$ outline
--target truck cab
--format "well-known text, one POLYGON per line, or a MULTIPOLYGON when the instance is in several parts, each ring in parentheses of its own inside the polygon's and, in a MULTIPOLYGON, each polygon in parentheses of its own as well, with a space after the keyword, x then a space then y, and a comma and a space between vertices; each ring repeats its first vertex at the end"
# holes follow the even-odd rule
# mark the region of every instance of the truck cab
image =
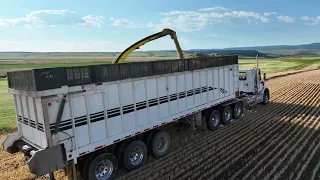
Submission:
POLYGON ((261 103, 266 104, 269 102, 269 89, 267 85, 265 83, 266 77, 266 73, 264 73, 264 76, 262 80, 261 75, 261 70, 256 68, 251 68, 253 69, 245 70, 239 70, 239 88, 240 94, 247 102, 249 106, 256 105, 257 103, 261 103))
POLYGON ((256 73, 257 72, 256 68, 252 68, 254 69, 246 70, 239 70, 239 90, 246 93, 252 93, 261 91, 264 86, 265 77, 262 81, 261 76, 261 71, 259 68, 259 72, 260 73, 256 73), (257 74, 258 74, 258 78, 257 75, 257 74))

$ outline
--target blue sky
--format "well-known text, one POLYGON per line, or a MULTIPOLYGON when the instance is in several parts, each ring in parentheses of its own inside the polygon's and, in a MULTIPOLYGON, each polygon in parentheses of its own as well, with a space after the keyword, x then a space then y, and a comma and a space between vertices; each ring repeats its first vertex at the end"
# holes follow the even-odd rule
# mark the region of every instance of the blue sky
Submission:
MULTIPOLYGON (((159 1, 141 0, 98 0, 94 1, 74 0, 1 0, 0 13, 0 51, 121 51, 142 38, 166 28, 170 28, 176 31, 181 45, 183 49, 202 48, 219 48, 245 46, 291 44, 298 44, 320 42, 320 15, 319 10, 320 0, 204 0, 200 1, 182 0, 163 0, 159 1)), ((147 44, 140 49, 144 50, 174 49, 174 45, 170 38, 166 37, 147 44)))

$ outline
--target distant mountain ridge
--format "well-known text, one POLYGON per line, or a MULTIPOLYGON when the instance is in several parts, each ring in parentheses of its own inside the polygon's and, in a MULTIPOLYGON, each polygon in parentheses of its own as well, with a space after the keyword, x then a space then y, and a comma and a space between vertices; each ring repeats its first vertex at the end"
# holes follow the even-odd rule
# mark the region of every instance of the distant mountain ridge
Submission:
POLYGON ((311 44, 293 45, 283 45, 265 46, 261 46, 243 47, 235 47, 225 48, 223 49, 230 50, 264 50, 293 50, 308 49, 312 50, 316 49, 320 49, 320 43, 311 43, 311 44))
MULTIPOLYGON (((290 45, 282 45, 264 46, 260 46, 238 47, 234 47, 218 49, 217 48, 213 49, 194 49, 184 50, 184 52, 190 53, 194 53, 199 52, 208 54, 212 53, 216 53, 228 55, 232 55, 236 54, 240 56, 251 57, 255 57, 258 53, 260 57, 275 57, 291 55, 320 55, 312 51, 319 50, 320 52, 320 43, 310 43, 312 44, 290 45), (288 51, 291 53, 287 54, 289 52, 283 53, 278 53, 281 52, 285 52, 283 51, 288 51)), ((171 52, 176 50, 162 50, 162 52, 171 52)))

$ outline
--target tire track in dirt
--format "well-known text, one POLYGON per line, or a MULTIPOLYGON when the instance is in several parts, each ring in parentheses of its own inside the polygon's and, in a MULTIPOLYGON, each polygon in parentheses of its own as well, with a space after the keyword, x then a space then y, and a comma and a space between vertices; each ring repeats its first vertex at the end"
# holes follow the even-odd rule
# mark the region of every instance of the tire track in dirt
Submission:
MULTIPOLYGON (((264 116, 268 116, 268 114, 272 112, 272 109, 270 109, 269 108, 270 112, 266 111, 264 112, 266 113, 261 115, 264 116)), ((181 153, 181 151, 174 151, 179 153, 176 153, 179 155, 177 156, 181 156, 178 154, 184 153, 183 149, 181 153)), ((279 110, 279 112, 283 111, 278 109, 278 108, 279 107, 274 107, 274 110, 279 110)), ((208 142, 204 142, 199 146, 203 146, 204 144, 204 147, 207 143, 208 142)), ((239 123, 243 121, 238 122, 240 121, 238 121, 234 123, 234 124, 236 128, 237 127, 239 126, 235 124, 235 123, 239 122, 239 123)), ((230 141, 225 141, 224 139, 220 139, 220 141, 224 142, 228 142, 230 141)), ((160 163, 155 164, 159 166, 163 165, 162 164, 161 161, 160 163)), ((260 109, 266 108, 264 106, 260 106, 259 110, 260 109)), ((254 118, 256 118, 258 117, 262 114, 255 114, 257 117, 254 118)), ((250 117, 249 116, 249 120, 250 120, 254 119, 253 120, 255 119, 250 117)), ((174 153, 170 154, 167 156, 165 157, 168 157, 174 153)), ((247 124, 242 124, 245 126, 247 126, 247 124)), ((212 134, 213 136, 213 133, 209 133, 208 135, 212 134)), ((230 131, 227 131, 227 133, 230 133, 230 131)), ((184 151, 188 152, 190 151, 186 150, 184 151)), ((230 143, 230 144, 234 144, 232 143, 234 142, 230 143)), ((290 96, 289 94, 286 95, 290 96)), ((254 121, 257 123, 259 122, 254 121)), ((213 138, 210 138, 210 135, 209 138, 211 139, 213 138)), ((247 115, 246 117, 248 118, 247 115)), ((239 125, 241 125, 240 123, 239 125)), ((226 128, 225 130, 227 130, 226 128)), ((192 146, 191 148, 193 148, 192 146)), ((237 135, 237 132, 236 133, 237 135)))
POLYGON ((316 162, 313 163, 317 165, 316 166, 314 170, 312 171, 312 175, 311 180, 319 180, 320 178, 320 161, 318 161, 316 160, 320 159, 320 150, 319 150, 317 151, 316 152, 316 153, 314 161, 316 162))
MULTIPOLYGON (((251 134, 261 134, 262 130, 272 122, 280 119, 281 122, 290 121, 289 113, 297 114, 292 108, 290 112, 284 112, 284 106, 277 104, 272 104, 273 102, 278 103, 303 104, 298 97, 299 95, 306 94, 305 99, 309 98, 310 94, 306 93, 306 88, 302 87, 307 83, 290 83, 287 77, 285 80, 277 81, 272 83, 274 88, 271 92, 271 105, 267 108, 264 106, 259 106, 249 111, 245 112, 245 116, 242 120, 234 122, 226 127, 220 129, 214 133, 200 132, 199 139, 195 139, 195 142, 190 142, 193 144, 178 148, 172 152, 174 156, 170 156, 170 154, 166 157, 157 160, 145 166, 144 170, 138 170, 129 173, 121 178, 132 179, 155 179, 159 177, 158 179, 169 179, 175 177, 173 173, 185 174, 186 170, 182 173, 175 172, 187 167, 187 170, 191 170, 188 166, 180 165, 179 162, 200 163, 202 164, 195 164, 198 166, 206 163, 211 160, 203 158, 203 161, 194 161, 192 159, 201 158, 201 155, 206 155, 204 151, 210 151, 209 153, 215 152, 214 156, 220 156, 233 149, 232 146, 238 143, 236 142, 242 140, 239 136, 249 137, 248 143, 255 139, 251 134), (261 129, 252 133, 253 128, 261 129), (288 82, 285 87, 280 82, 288 82), (176 166, 179 165, 179 169, 174 169, 173 166, 176 166), (281 119, 280 115, 281 114, 285 117, 281 119), (148 176, 145 176, 147 171, 149 171, 148 176), (254 119, 262 118, 258 121, 254 119)), ((225 167, 224 170, 228 170, 228 164, 232 158, 229 158, 225 163, 221 162, 217 164, 210 164, 218 169, 217 165, 220 167, 225 167)), ((306 82, 313 81, 314 74, 307 74, 304 78, 306 82)), ((219 176, 219 173, 212 171, 212 167, 208 167, 210 173, 207 175, 212 175, 219 176)), ((299 113, 297 118, 293 118, 291 122, 297 122, 301 123, 298 118, 302 117, 299 113)), ((316 178, 318 171, 316 167, 320 165, 314 164, 315 169, 312 171, 316 178)), ((240 158, 243 157, 240 150, 233 152, 232 155, 239 154, 240 158)), ((193 176, 187 175, 186 178, 189 178, 193 176)), ((260 148, 265 146, 262 145, 257 147, 260 148)), ((313 154, 316 158, 317 152, 313 154)), ((310 108, 314 111, 314 106, 310 108)), ((281 130, 276 132, 280 134, 281 130)), ((198 176, 202 178, 207 176, 198 176)), ((308 120, 304 116, 304 120, 308 120)), ((270 134, 270 137, 275 137, 270 134)), ((291 130, 284 132, 291 132, 291 130)), ((314 85, 316 83, 310 83, 314 85)), ((308 112, 305 109, 304 112, 308 112)))
MULTIPOLYGON (((315 169, 316 169, 316 163, 313 163, 315 162, 310 160, 315 159, 315 155, 318 150, 320 150, 320 134, 318 131, 317 139, 313 141, 311 145, 309 147, 307 152, 304 156, 302 160, 302 164, 303 164, 302 168, 299 172, 296 178, 297 179, 309 179, 313 178, 311 177, 313 173, 312 170, 315 169)), ((320 117, 318 117, 316 121, 318 121, 319 124, 320 118, 320 117)), ((320 159, 319 157, 318 159, 320 159)))
MULTIPOLYGON (((171 160, 171 162, 175 160, 181 160, 181 154, 187 155, 185 154, 184 153, 190 152, 188 149, 180 151, 179 150, 179 149, 174 152, 178 152, 177 155, 176 159, 171 158, 167 161, 170 162, 171 160)), ((198 146, 200 146, 200 147, 204 145, 208 145, 206 144, 211 143, 213 142, 209 140, 213 138, 211 137, 207 137, 207 138, 209 142, 205 141, 206 142, 201 141, 202 144, 198 146)), ((235 142, 225 141, 224 141, 220 139, 220 142, 221 141, 225 143, 229 143, 225 145, 225 147, 229 146, 229 145, 234 143, 235 142)), ((167 167, 165 163, 160 163, 162 164, 155 164, 160 166, 161 167, 156 167, 158 168, 162 168, 161 166, 165 167, 167 167)), ((172 167, 172 166, 165 169, 161 171, 165 172, 169 171, 166 169, 171 169, 172 167)), ((187 154, 190 156, 194 156, 196 155, 192 154, 194 152, 191 152, 191 154, 187 154)), ((237 132, 241 132, 241 129, 238 129, 240 130, 234 133, 237 134, 237 132)), ((192 147, 191 150, 195 148, 193 147, 192 147)), ((175 164, 175 166, 179 166, 177 165, 175 164)), ((258 126, 259 125, 255 126, 258 127, 258 126)), ((247 133, 245 132, 244 132, 242 133, 247 133)), ((232 136, 229 137, 232 138, 232 136)), ((241 137, 240 135, 239 138, 241 137)), ((219 141, 219 138, 217 138, 218 139, 219 141)))
MULTIPOLYGON (((258 166, 262 164, 266 159, 268 159, 271 154, 276 152, 281 146, 282 144, 291 138, 294 133, 298 130, 298 126, 292 127, 294 126, 289 126, 289 128, 285 130, 282 134, 277 136, 275 140, 270 139, 270 142, 267 142, 268 145, 265 148, 264 146, 262 151, 255 151, 259 153, 251 159, 251 157, 248 163, 244 165, 241 162, 241 169, 235 173, 232 174, 232 177, 227 178, 231 180, 236 178, 237 179, 242 179, 246 174, 250 174, 252 173, 245 170, 252 169, 252 171, 255 167, 258 168, 258 166), (295 128, 292 131, 291 130, 290 132, 291 128, 295 128), (270 154, 265 154, 265 153, 269 153, 270 154)), ((304 122, 300 121, 299 123, 300 118, 301 120, 301 114, 300 116, 298 112, 295 112, 291 117, 287 117, 290 118, 294 117, 297 115, 298 117, 294 119, 292 123, 299 122, 297 123, 301 124, 304 122)), ((306 107, 302 107, 300 109, 304 108, 306 107)), ((297 134, 296 132, 295 137, 297 134)))
MULTIPOLYGON (((239 160, 232 159, 231 163, 226 163, 226 164, 223 169, 221 169, 212 177, 218 179, 227 178, 224 176, 227 176, 231 174, 230 169, 227 168, 230 166, 234 168, 239 167, 241 167, 241 164, 243 164, 242 160, 247 161, 248 161, 252 158, 247 158, 247 156, 251 157, 255 155, 259 152, 260 152, 263 146, 259 146, 257 147, 258 149, 253 148, 253 150, 251 146, 249 147, 252 149, 242 156, 239 160), (223 172, 220 176, 219 174, 222 172, 223 172), (250 154, 251 152, 251 156, 250 154), (218 174, 219 176, 217 176, 218 174), (224 170, 226 171, 223 171, 224 170)), ((265 144, 268 144, 270 140, 274 139, 272 137, 276 137, 277 137, 282 134, 286 132, 289 129, 285 129, 285 131, 282 131, 277 134, 271 133, 273 134, 271 138, 267 138, 265 144)), ((293 117, 289 117, 284 120, 289 122, 295 118, 293 117)), ((295 109, 302 109, 305 107, 295 106, 295 109)), ((290 124, 288 124, 286 125, 290 127, 290 124)))
MULTIPOLYGON (((297 147, 301 141, 304 140, 304 142, 308 141, 311 137, 315 131, 310 131, 312 130, 304 125, 304 129, 308 129, 304 132, 303 136, 301 136, 299 140, 294 143, 293 145, 289 146, 290 148, 289 150, 285 151, 285 153, 282 157, 280 153, 276 160, 270 164, 269 164, 271 161, 268 162, 269 166, 268 168, 267 164, 264 169, 264 173, 266 174, 266 178, 271 177, 269 176, 273 177, 274 174, 273 173, 277 172, 277 176, 280 176, 287 168, 288 164, 294 165, 293 164, 290 160, 292 161, 296 156, 298 154, 294 154, 291 159, 289 159, 290 155, 295 152, 300 152, 303 147, 304 146, 300 146, 299 149, 295 149, 296 145, 297 147), (285 167, 281 166, 284 162, 285 163, 285 167), (280 161, 275 161, 278 159, 280 161), (273 165, 275 162, 277 164, 273 165), (306 138, 303 137, 307 136, 306 137, 306 138)), ((300 112, 304 114, 310 119, 316 113, 318 112, 314 108, 312 112, 309 112, 313 109, 308 109, 306 112, 300 112)), ((316 99, 312 99, 312 97, 311 96, 310 101, 320 102, 316 99)), ((317 95, 319 91, 316 90, 314 94, 316 95, 316 96, 313 97, 319 97, 317 95)), ((315 120, 313 125, 316 125, 316 121, 315 120)), ((316 86, 319 87, 316 89, 319 89, 320 86, 316 86)), ((263 175, 262 173, 262 177, 264 177, 263 175)))
MULTIPOLYGON (((262 169, 263 167, 261 166, 265 163, 270 163, 270 160, 268 160, 269 157, 275 154, 270 154, 266 156, 262 159, 256 161, 258 161, 258 164, 253 167, 252 167, 251 171, 250 171, 245 175, 244 179, 248 178, 250 174, 254 174, 258 173, 255 171, 258 171, 262 169)), ((279 154, 279 152, 275 151, 275 148, 272 152, 275 153, 279 154)), ((309 105, 302 102, 301 104, 304 105, 309 105)), ((290 111, 293 112, 299 113, 299 111, 290 111)), ((305 98, 303 96, 299 96, 303 99, 305 98)), ((303 106, 303 108, 305 108, 308 106, 303 106)), ((306 98, 305 101, 309 102, 306 98)), ((279 149, 283 151, 285 149, 279 149)), ((310 88, 309 91, 311 91, 310 88)), ((238 177, 241 178, 241 177, 242 176, 238 177)), ((292 140, 291 141, 292 143, 292 140)))
MULTIPOLYGON (((320 117, 316 115, 320 112, 319 107, 317 111, 310 119, 315 121, 313 122, 318 124, 317 125, 314 129, 314 127, 305 127, 310 129, 307 129, 312 132, 309 139, 304 139, 304 140, 300 148, 298 150, 297 147, 294 151, 294 154, 292 155, 290 159, 291 161, 283 167, 282 165, 281 170, 275 172, 280 172, 275 175, 274 174, 274 179, 277 179, 279 176, 279 179, 284 179, 289 176, 289 180, 295 176, 301 176, 301 173, 305 170, 301 170, 297 172, 296 171, 301 168, 301 166, 307 165, 308 163, 304 162, 307 160, 305 160, 308 154, 310 155, 312 149, 311 148, 315 142, 319 142, 320 138, 320 134, 318 130, 317 132, 316 129, 320 129, 320 125, 319 118, 320 117)), ((318 106, 319 104, 319 99, 318 101, 318 106)))
MULTIPOLYGON (((294 173, 297 169, 295 168, 291 168, 289 169, 290 166, 296 166, 292 163, 298 163, 299 161, 300 160, 296 159, 297 154, 301 152, 304 147, 306 147, 302 141, 302 140, 306 140, 308 143, 312 137, 313 136, 315 131, 309 130, 308 129, 301 137, 290 149, 283 154, 284 158, 280 157, 279 156, 280 160, 278 162, 276 161, 277 160, 273 161, 278 163, 274 167, 271 165, 268 166, 273 167, 273 169, 269 172, 270 173, 264 172, 268 174, 263 178, 265 179, 287 179, 293 177, 294 173), (303 144, 301 147, 294 151, 292 150, 299 144, 297 143, 301 143, 303 144), (282 174, 285 170, 286 174, 282 174), (291 154, 291 153, 296 153, 292 155, 291 154), (285 159, 284 160, 284 161, 281 160, 285 159)), ((313 126, 317 128, 319 128, 319 124, 315 124, 318 122, 314 122, 313 126)), ((297 167, 297 168, 301 168, 299 167, 300 163, 297 167)))
MULTIPOLYGON (((281 109, 280 109, 279 113, 280 112, 282 111, 283 112, 282 110, 285 110, 283 108, 281 111, 281 109)), ((278 107, 275 109, 278 109, 279 111, 278 107)), ((270 112, 272 112, 271 110, 270 112)), ((269 114, 268 112, 267 114, 269 114)))
MULTIPOLYGON (((271 109, 268 109, 271 111, 265 111, 266 118, 273 110, 279 110, 280 113, 282 110, 282 113, 284 109, 279 109, 279 107, 275 107, 271 109)), ((203 143, 205 144, 201 144, 200 146, 204 146, 208 144, 205 142, 203 143)), ((185 152, 181 152, 180 150, 179 154, 183 154, 185 152)), ((230 142, 230 144, 234 144, 234 142, 230 142)), ((256 125, 258 125, 258 127, 260 122, 255 122, 259 124, 256 125)), ((222 140, 222 141, 227 142, 229 141, 222 140)), ((209 148, 210 146, 211 145, 206 146, 209 148)), ((254 119, 250 117, 249 117, 247 118, 254 119)), ((166 172, 166 170, 162 170, 165 172, 166 172)), ((256 115, 259 117, 259 114, 256 115)), ((249 128, 248 131, 251 131, 249 128)), ((195 146, 199 146, 200 145, 195 145, 195 146)), ((191 150, 193 147, 192 145, 191 150)), ((241 135, 238 136, 241 137, 241 135)), ((178 159, 180 159, 179 156, 178 159)), ((286 99, 288 99, 287 97, 286 99)), ((245 131, 244 133, 246 133, 245 131)), ((170 168, 172 168, 171 166, 170 168)))

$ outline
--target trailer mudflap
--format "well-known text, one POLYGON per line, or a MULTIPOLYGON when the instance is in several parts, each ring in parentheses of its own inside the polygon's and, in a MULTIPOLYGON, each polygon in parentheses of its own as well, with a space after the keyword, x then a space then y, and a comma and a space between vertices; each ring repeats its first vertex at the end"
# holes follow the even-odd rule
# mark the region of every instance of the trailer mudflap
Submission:
POLYGON ((67 166, 67 159, 65 153, 65 149, 64 144, 60 144, 55 146, 38 151, 29 159, 27 163, 29 167, 30 172, 38 176, 42 176, 51 172, 53 172, 59 169, 61 169, 67 166))
POLYGON ((14 148, 14 143, 20 139, 21 138, 21 134, 18 132, 10 134, 9 134, 3 142, 2 144, 3 150, 12 154, 18 152, 17 148, 14 148))

